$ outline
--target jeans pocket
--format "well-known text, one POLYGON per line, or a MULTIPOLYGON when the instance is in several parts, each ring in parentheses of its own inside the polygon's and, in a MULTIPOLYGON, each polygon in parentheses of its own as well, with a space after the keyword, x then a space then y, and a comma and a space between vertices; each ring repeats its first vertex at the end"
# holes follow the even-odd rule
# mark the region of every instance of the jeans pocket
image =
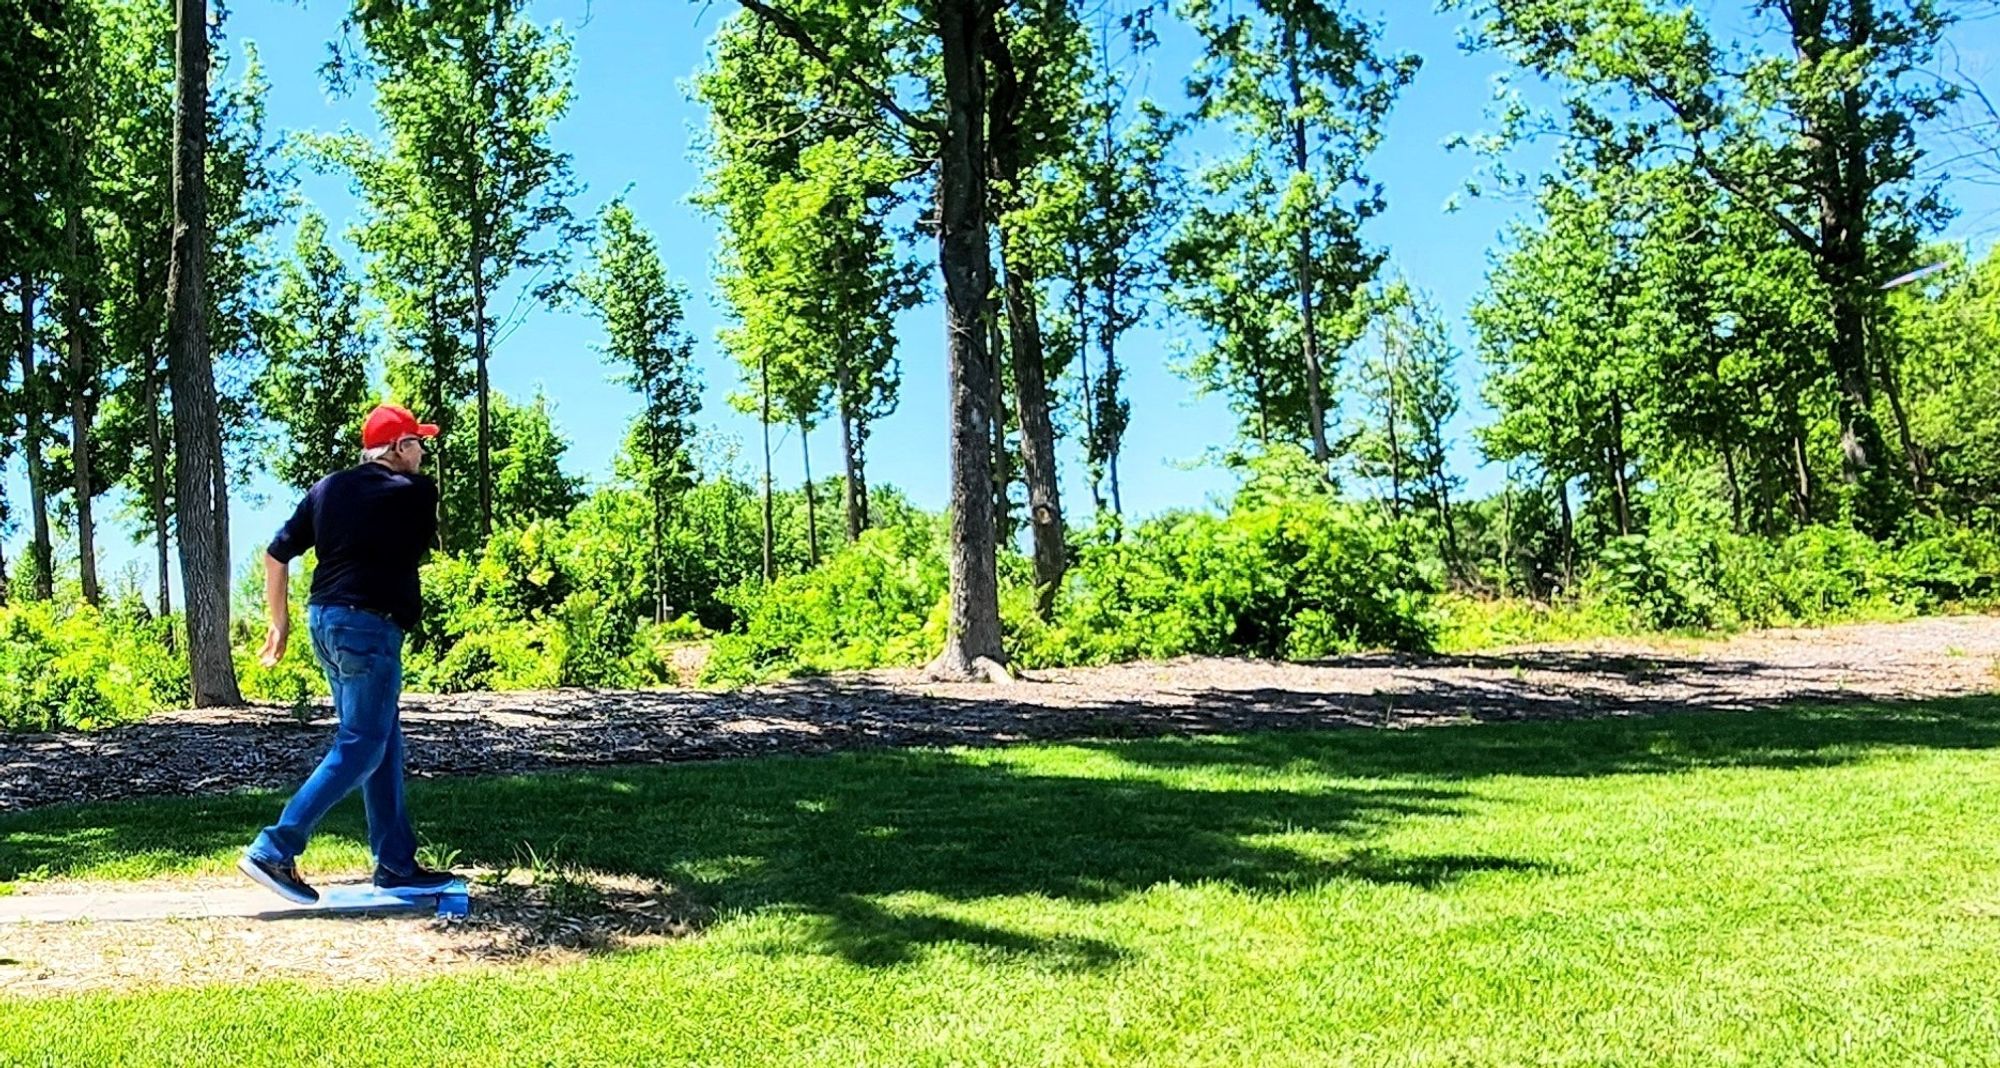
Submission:
POLYGON ((385 634, 369 629, 336 625, 326 628, 326 646, 336 673, 345 678, 366 676, 380 670, 384 660, 394 653, 385 634))

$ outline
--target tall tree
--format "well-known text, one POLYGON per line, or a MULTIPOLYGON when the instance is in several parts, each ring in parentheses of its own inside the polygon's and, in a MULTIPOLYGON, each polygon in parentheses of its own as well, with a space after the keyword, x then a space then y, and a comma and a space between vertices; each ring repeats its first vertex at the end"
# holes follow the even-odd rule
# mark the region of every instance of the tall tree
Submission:
POLYGON ((1209 0, 1189 0, 1186 11, 1207 48, 1187 86, 1202 119, 1227 123, 1244 152, 1243 159, 1211 169, 1209 182, 1220 194, 1258 194, 1271 180, 1263 171, 1269 162, 1246 165, 1247 160, 1282 160, 1285 176, 1270 225, 1280 231, 1291 254, 1291 291, 1296 304, 1311 448, 1316 461, 1325 466, 1333 459, 1327 436, 1329 361, 1353 336, 1333 336, 1362 288, 1378 270, 1382 256, 1364 247, 1360 227, 1383 208, 1381 187, 1368 181, 1362 166, 1379 141, 1383 123, 1398 93, 1414 76, 1421 62, 1412 55, 1388 56, 1377 52, 1378 28, 1349 11, 1343 0, 1263 0, 1239 8, 1209 0))
POLYGON ((1001 290, 1007 328, 1005 377, 1012 381, 1028 507, 1039 615, 1050 616, 1067 562, 1055 447, 1055 431, 1042 324, 1041 285, 1033 220, 1021 214, 1031 202, 1035 172, 1064 154, 1074 141, 1080 87, 1085 83, 1089 51, 1086 37, 1068 0, 1035 0, 1002 7, 992 25, 987 43, 991 73, 987 126, 995 217, 998 225, 1001 290))
POLYGON ((665 530, 670 502, 692 485, 694 472, 689 447, 700 402, 693 361, 693 343, 684 330, 685 289, 670 281, 653 237, 641 228, 629 206, 619 199, 606 207, 600 219, 593 269, 579 280, 579 289, 596 311, 606 332, 603 354, 623 367, 619 379, 639 393, 642 407, 632 430, 636 473, 649 505, 648 579, 656 623, 667 620, 669 605, 664 553, 665 530))
POLYGON ((1165 263, 1162 243, 1174 221, 1180 179, 1168 157, 1178 128, 1157 105, 1141 100, 1121 127, 1122 101, 1113 95, 1112 82, 1107 78, 1103 98, 1087 112, 1089 136, 1082 169, 1087 202, 1083 271, 1076 281, 1086 289, 1084 304, 1094 337, 1085 336, 1078 356, 1087 409, 1086 457, 1092 469, 1109 479, 1111 509, 1123 513, 1119 461, 1131 406, 1122 391, 1123 365, 1118 346, 1127 332, 1144 320, 1162 283, 1165 263), (1100 357, 1095 387, 1091 382, 1087 351, 1094 340, 1100 357))
POLYGON ((941 678, 1006 677, 1006 659, 1000 626, 991 449, 997 368, 985 331, 985 304, 992 289, 990 171, 987 137, 989 66, 999 6, 979 0, 925 0, 908 20, 890 19, 906 26, 915 45, 937 62, 902 82, 915 90, 932 89, 923 105, 909 106, 896 98, 892 81, 875 77, 862 57, 882 54, 878 22, 851 18, 835 5, 740 2, 774 31, 792 40, 816 64, 815 81, 849 86, 911 143, 915 158, 938 160, 935 216, 939 265, 945 281, 950 473, 950 586, 946 646, 929 670, 941 678))
POLYGON ((2000 501, 2000 312, 2000 248, 1990 249, 1982 260, 1970 263, 1964 248, 1933 249, 1923 258, 1946 267, 1920 285, 1905 285, 1890 293, 1890 318, 1883 324, 1879 343, 1890 352, 1885 363, 1900 372, 1908 399, 1910 434, 1927 492, 1941 514, 1962 522, 1976 523, 2000 501))
POLYGON ((560 287, 568 246, 579 234, 567 204, 574 191, 568 156, 552 147, 552 127, 567 111, 571 94, 569 42, 560 27, 541 27, 526 19, 526 0, 357 0, 348 24, 360 32, 363 56, 336 51, 333 69, 337 85, 350 86, 355 75, 371 75, 393 165, 351 138, 329 147, 354 173, 371 213, 360 243, 385 261, 382 271, 424 314, 448 316, 446 328, 468 339, 477 412, 477 510, 481 535, 492 530, 494 488, 490 362, 492 347, 514 323, 491 312, 495 295, 518 274, 531 295, 550 300, 560 287), (424 243, 442 235, 449 264, 424 243))
POLYGON ((317 211, 309 211, 300 222, 293 258, 283 265, 274 305, 263 325, 263 344, 270 360, 256 386, 260 407, 282 430, 272 464, 279 479, 296 490, 306 489, 324 475, 352 463, 359 423, 366 406, 373 339, 363 314, 361 286, 327 242, 326 220, 317 211))
MULTIPOLYGON (((491 498, 506 527, 517 528, 541 519, 560 519, 578 504, 582 496, 580 480, 563 470, 562 461, 569 445, 555 424, 553 408, 547 397, 539 393, 522 403, 496 392, 490 403, 493 483, 491 498)), ((457 551, 476 551, 485 544, 485 532, 480 529, 476 484, 462 478, 441 486, 441 544, 464 547, 457 551)), ((401 391, 407 386, 408 365, 402 365, 403 374, 390 373, 390 394, 407 403, 412 395, 401 391)), ((452 417, 457 426, 473 425, 476 402, 467 400, 452 417)))
MULTIPOLYGON (((739 405, 762 412, 769 400, 776 412, 765 420, 799 428, 807 436, 830 404, 841 430, 847 527, 850 539, 868 524, 865 451, 870 424, 894 408, 898 383, 893 316, 919 299, 917 274, 889 237, 889 215, 902 201, 896 188, 911 166, 883 129, 819 100, 819 90, 797 75, 809 57, 753 19, 728 23, 718 37, 713 67, 697 80, 697 91, 710 108, 709 165, 698 201, 724 224, 718 281, 737 325, 726 335, 753 391, 739 405)), ((817 491, 807 488, 809 536, 817 532, 817 491)), ((800 443, 810 468, 809 439, 800 443)))
POLYGON ((1458 412, 1459 401, 1451 376, 1456 353, 1447 321, 1431 302, 1397 278, 1372 300, 1376 350, 1359 368, 1355 392, 1362 400, 1365 418, 1350 436, 1358 475, 1387 483, 1392 512, 1400 517, 1408 511, 1435 521, 1443 561, 1456 574, 1461 568, 1460 548, 1451 494, 1463 484, 1449 469, 1447 425, 1458 412))
MULTIPOLYGON (((176 503, 170 487, 173 458, 165 360, 166 304, 160 299, 168 271, 172 222, 173 11, 139 0, 106 0, 98 10, 100 34, 98 101, 91 167, 96 193, 96 246, 102 274, 99 328, 101 407, 92 429, 92 493, 125 487, 143 529, 136 536, 153 538, 159 570, 159 612, 171 613, 171 532, 176 503)), ((221 24, 212 24, 213 70, 241 69, 232 83, 215 78, 208 122, 204 197, 209 225, 204 264, 208 335, 223 431, 223 462, 216 492, 224 495, 231 473, 261 464, 268 452, 261 420, 250 417, 255 381, 264 360, 258 324, 268 297, 273 269, 266 240, 283 213, 289 175, 263 134, 265 82, 255 51, 246 42, 237 56, 224 49, 221 24)))
MULTIPOLYGON (((1186 352, 1179 370, 1193 382, 1198 393, 1225 395, 1238 420, 1239 437, 1266 451, 1277 441, 1310 441, 1302 368, 1294 353, 1296 306, 1288 297, 1289 261, 1276 233, 1262 222, 1274 209, 1275 187, 1266 180, 1236 186, 1234 202, 1226 205, 1196 204, 1168 247, 1165 261, 1170 281, 1167 304, 1199 329, 1185 343, 1186 352)), ((1212 193, 1231 186, 1212 172, 1203 184, 1212 193)))
POLYGON ((70 77, 78 45, 78 6, 58 0, 9 0, 0 6, 0 89, 10 103, 0 110, 0 152, 5 152, 6 168, 0 168, 0 271, 13 290, 14 306, 8 317, 11 342, 3 363, 16 365, 9 413, 18 420, 20 446, 26 460, 31 528, 28 569, 33 575, 33 594, 46 600, 54 591, 45 450, 51 443, 53 389, 38 352, 41 343, 40 318, 61 230, 56 205, 66 167, 65 114, 75 99, 70 77))
MULTIPOLYGON (((1755 36, 1740 42, 1720 42, 1696 10, 1652 0, 1450 0, 1478 20, 1479 40, 1565 89, 1564 114, 1554 127, 1577 142, 1644 144, 1659 156, 1686 160, 1743 206, 1760 212, 1809 258, 1825 294, 1828 376, 1835 391, 1842 471, 1860 494, 1860 517, 1881 533, 1895 517, 1894 484, 1876 417, 1866 324, 1878 311, 1880 283, 1906 266, 1918 233, 1942 216, 1935 185, 1918 179, 1918 130, 1942 114, 1955 90, 1932 75, 1931 62, 1952 14, 1935 0, 1758 0, 1737 6, 1759 25, 1755 36)), ((1500 142, 1546 128, 1518 107, 1500 142)))
MULTIPOLYGON (((173 220, 172 179, 175 27, 173 11, 162 4, 102 3, 97 14, 101 43, 97 83, 99 121, 91 159, 101 212, 98 243, 104 272, 102 336, 108 369, 118 380, 105 396, 91 463, 106 484, 122 483, 134 498, 138 515, 154 542, 159 614, 171 614, 172 521, 170 422, 166 358, 166 302, 162 300, 170 260, 173 220)), ((210 111, 210 172, 228 157, 228 137, 218 138, 218 122, 230 112, 227 103, 210 111)), ((221 219, 228 214, 211 181, 210 214, 221 219)))
POLYGON ((1484 390, 1499 419, 1483 431, 1482 442, 1490 459, 1529 462, 1555 487, 1561 508, 1563 556, 1572 562, 1575 533, 1569 487, 1580 480, 1598 491, 1597 501, 1615 501, 1618 534, 1631 531, 1630 497, 1625 491, 1632 479, 1626 421, 1635 387, 1631 369, 1634 355, 1622 346, 1629 332, 1630 260, 1621 228, 1624 203, 1560 181, 1549 181, 1542 192, 1544 226, 1516 225, 1511 246, 1495 263, 1486 292, 1470 311, 1482 357, 1490 369, 1484 390))
POLYGON ((207 234, 205 197, 208 130, 208 25, 206 0, 176 0, 176 101, 173 171, 174 227, 168 286, 168 355, 175 430, 178 525, 183 581, 187 599, 192 692, 196 707, 241 704, 229 643, 227 534, 227 502, 220 474, 223 446, 203 295, 207 234))
POLYGON ((92 456, 92 430, 103 391, 100 366, 103 361, 96 318, 103 281, 95 222, 85 216, 96 208, 96 188, 91 161, 97 138, 99 115, 96 88, 100 80, 97 34, 89 11, 80 11, 73 29, 71 56, 64 82, 68 100, 63 108, 64 174, 55 202, 61 206, 62 228, 59 290, 65 354, 58 383, 66 398, 70 429, 68 454, 77 541, 81 595, 87 604, 99 604, 92 456))

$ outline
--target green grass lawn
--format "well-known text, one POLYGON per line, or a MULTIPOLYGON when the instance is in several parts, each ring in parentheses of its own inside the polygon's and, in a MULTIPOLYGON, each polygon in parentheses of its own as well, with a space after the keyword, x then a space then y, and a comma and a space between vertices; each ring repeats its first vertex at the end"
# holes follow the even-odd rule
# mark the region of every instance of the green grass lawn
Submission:
MULTIPOLYGON (((137 991, 0 1004, 0 1063, 527 1064, 1792 1065, 2000 1064, 2000 699, 1385 732, 1355 731, 783 759, 414 784, 419 829, 470 864, 510 861, 525 843, 575 865, 672 881, 717 912, 706 933, 660 948, 614 953, 572 966, 450 976, 418 984, 137 991)), ((40 810, 0 817, 0 881, 49 876, 112 878, 220 870, 283 799, 260 795, 40 810)), ((358 806, 340 811, 305 862, 309 871, 363 865, 358 806)))

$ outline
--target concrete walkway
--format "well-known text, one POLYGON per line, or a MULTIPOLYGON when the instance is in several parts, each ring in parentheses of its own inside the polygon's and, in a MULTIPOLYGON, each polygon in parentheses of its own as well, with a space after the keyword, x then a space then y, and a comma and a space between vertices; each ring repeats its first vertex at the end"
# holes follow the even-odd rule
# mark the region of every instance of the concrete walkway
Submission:
POLYGON ((272 919, 304 918, 319 915, 388 912, 464 916, 468 902, 465 884, 461 881, 444 894, 406 895, 381 891, 369 883, 329 884, 319 887, 321 898, 317 906, 298 906, 258 887, 224 887, 195 890, 99 890, 39 893, 28 891, 0 896, 0 924, 145 921, 236 917, 272 919))

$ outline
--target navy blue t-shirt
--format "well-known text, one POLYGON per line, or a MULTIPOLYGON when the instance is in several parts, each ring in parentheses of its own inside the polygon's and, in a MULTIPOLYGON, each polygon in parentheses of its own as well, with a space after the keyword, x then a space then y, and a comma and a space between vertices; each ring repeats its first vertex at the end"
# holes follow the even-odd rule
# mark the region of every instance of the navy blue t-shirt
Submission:
POLYGON ((266 549, 273 558, 286 563, 315 548, 318 555, 309 604, 353 607, 386 615, 406 632, 415 628, 422 612, 418 565, 437 538, 438 489, 434 480, 422 474, 401 474, 372 461, 325 477, 315 484, 266 549))

